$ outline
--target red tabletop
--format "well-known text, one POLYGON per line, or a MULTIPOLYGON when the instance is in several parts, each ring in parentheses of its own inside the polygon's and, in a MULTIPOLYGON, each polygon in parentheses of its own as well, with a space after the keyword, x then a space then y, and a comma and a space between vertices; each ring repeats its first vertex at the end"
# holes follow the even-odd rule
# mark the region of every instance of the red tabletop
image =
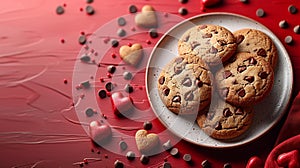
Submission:
POLYGON ((126 167, 161 167, 165 161, 171 162, 172 167, 200 167, 203 160, 208 160, 213 167, 220 167, 229 162, 234 168, 245 167, 249 158, 255 155, 265 160, 274 146, 279 131, 284 121, 285 117, 271 130, 263 136, 248 144, 236 148, 224 149, 217 149, 198 146, 182 140, 173 145, 179 149, 180 157, 173 157, 166 151, 150 157, 150 162, 145 165, 140 162, 139 157, 132 161, 127 160, 125 155, 127 151, 132 150, 139 156, 133 139, 137 129, 142 129, 144 120, 148 122, 149 118, 132 121, 126 118, 120 118, 114 115, 112 105, 109 97, 102 99, 97 95, 99 90, 105 89, 105 84, 112 81, 115 87, 112 92, 123 89, 126 83, 130 83, 134 90, 130 95, 134 104, 139 111, 144 113, 152 120, 153 128, 148 132, 160 134, 160 140, 162 144, 169 139, 174 142, 178 139, 162 125, 158 119, 152 118, 154 115, 147 98, 145 86, 145 67, 151 51, 164 32, 183 19, 205 13, 216 12, 226 12, 238 14, 251 18, 261 23, 271 30, 280 40, 286 48, 292 62, 294 74, 294 83, 293 98, 299 92, 300 58, 299 48, 300 36, 293 31, 294 27, 300 24, 299 20, 300 12, 292 15, 288 10, 289 5, 293 5, 300 10, 300 1, 294 0, 281 0, 267 1, 251 0, 247 3, 243 3, 238 0, 224 0, 221 4, 208 8, 204 8, 200 0, 190 0, 186 3, 172 0, 134 0, 112 1, 95 0, 91 4, 84 0, 55 0, 49 1, 35 0, 19 1, 2 1, 0 8, 0 124, 0 167, 113 167, 116 160, 122 161, 126 167), (120 38, 117 34, 118 27, 117 18, 133 18, 134 14, 129 13, 129 5, 135 5, 139 13, 144 5, 150 5, 164 18, 172 18, 170 22, 164 22, 158 38, 151 38, 146 30, 141 30, 137 28, 133 21, 127 20, 126 26, 127 36, 120 38), (80 123, 84 116, 93 121, 95 116, 108 123, 116 130, 121 132, 127 136, 113 136, 108 146, 114 147, 115 151, 96 146, 91 143, 87 129, 86 123, 80 123), (147 50, 141 66, 137 68, 124 64, 118 53, 120 46, 129 44, 139 43, 147 50), (100 62, 91 63, 85 67, 98 67, 96 72, 91 72, 87 69, 87 78, 77 81, 78 75, 76 63, 85 49, 95 57, 102 57, 100 62), (89 95, 93 95, 101 112, 93 113, 91 119, 85 114, 85 110, 73 108, 82 101, 89 102, 89 95), (99 46, 107 43, 108 49, 100 49, 88 38, 93 38, 93 33, 103 28, 99 46), (91 88, 84 94, 78 96, 74 88, 81 86, 80 90, 85 89, 84 82, 90 81, 91 88), (130 82, 123 80, 122 71, 132 72, 134 76, 130 82), (117 65, 117 71, 113 74, 107 74, 107 66, 112 64, 117 65), (118 146, 121 139, 129 144, 125 151, 121 151, 118 146), (184 154, 191 154, 193 163, 186 163, 182 158, 184 154), (282 20, 286 20, 289 25, 286 29, 280 28, 278 23, 282 20), (260 8, 265 11, 265 17, 258 17, 255 12, 260 8), (117 39, 120 44, 115 48, 109 46, 112 39, 117 39), (286 44, 284 40, 286 36, 292 36, 294 44, 286 44), (78 39, 82 36, 87 37, 86 45, 80 44, 78 39), (178 14, 179 8, 184 8, 188 11, 187 15, 178 14), (87 14, 86 6, 91 6, 94 10, 94 14, 87 14), (55 13, 59 5, 65 10, 63 14, 55 13), (89 163, 80 165, 84 160, 89 163))

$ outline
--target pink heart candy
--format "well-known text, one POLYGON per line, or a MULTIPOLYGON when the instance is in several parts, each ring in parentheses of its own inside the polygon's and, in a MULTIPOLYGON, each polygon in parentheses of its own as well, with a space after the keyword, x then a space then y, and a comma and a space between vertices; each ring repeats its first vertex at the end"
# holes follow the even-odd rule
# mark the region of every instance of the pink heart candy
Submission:
POLYGON ((263 168, 263 162, 260 158, 256 156, 252 156, 248 161, 246 168, 263 168))
POLYGON ((120 116, 124 116, 124 114, 130 111, 133 107, 132 100, 129 96, 125 96, 120 92, 114 92, 111 96, 111 100, 114 113, 115 114, 120 117, 120 116))
POLYGON ((292 150, 292 151, 285 153, 280 154, 277 159, 277 162, 279 166, 293 168, 299 168, 300 166, 300 156, 298 150, 292 150))
POLYGON ((89 130, 91 139, 96 143, 99 145, 102 143, 106 142, 112 135, 112 131, 110 126, 106 125, 102 125, 100 122, 96 121, 92 121, 89 126, 89 130))
POLYGON ((202 3, 204 7, 210 7, 216 5, 222 1, 220 0, 202 0, 202 3))

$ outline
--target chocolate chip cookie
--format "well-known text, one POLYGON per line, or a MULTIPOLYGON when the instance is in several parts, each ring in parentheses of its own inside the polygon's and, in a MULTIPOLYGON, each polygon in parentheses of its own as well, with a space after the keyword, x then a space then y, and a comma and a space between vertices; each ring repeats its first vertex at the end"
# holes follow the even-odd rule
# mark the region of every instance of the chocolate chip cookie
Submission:
POLYGON ((262 32, 258 30, 252 29, 243 29, 235 32, 234 33, 235 38, 238 45, 237 50, 237 52, 249 52, 257 55, 264 58, 265 60, 271 64, 274 69, 275 67, 277 62, 278 56, 277 49, 272 40, 269 36, 262 32))
POLYGON ((248 53, 236 53, 224 67, 217 71, 215 76, 216 82, 220 96, 224 99, 230 103, 234 105, 241 106, 253 105, 257 103, 263 99, 270 91, 272 87, 274 80, 274 75, 273 70, 271 66, 265 59, 254 54, 248 53))
POLYGON ((253 116, 253 109, 250 107, 238 107, 230 104, 219 98, 214 100, 213 101, 211 107, 207 113, 202 114, 198 116, 197 121, 200 128, 207 134, 213 138, 217 139, 221 139, 225 140, 235 138, 239 136, 248 130, 252 122, 253 116))
POLYGON ((208 65, 214 66, 220 64, 224 62, 228 59, 235 53, 237 46, 236 41, 233 35, 230 31, 223 27, 215 25, 198 25, 186 31, 179 40, 178 45, 178 50, 180 55, 186 55, 186 54, 198 56, 202 58, 208 65))
POLYGON ((207 64, 199 57, 188 55, 177 57, 170 61, 162 71, 158 79, 158 91, 162 101, 169 110, 177 114, 195 114, 207 107, 210 102, 211 98, 212 88, 212 75, 208 68, 207 64))

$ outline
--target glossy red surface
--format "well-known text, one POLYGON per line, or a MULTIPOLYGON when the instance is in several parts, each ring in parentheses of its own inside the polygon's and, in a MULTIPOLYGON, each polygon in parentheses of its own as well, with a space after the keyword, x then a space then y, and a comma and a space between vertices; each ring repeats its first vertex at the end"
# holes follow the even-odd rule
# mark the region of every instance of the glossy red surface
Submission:
MULTIPOLYGON (((250 0, 246 5, 238 0, 224 0, 220 5, 209 8, 203 8, 200 0, 191 0, 185 4, 172 0, 125 0, 121 1, 113 0, 108 1, 96 0, 90 4, 96 12, 92 15, 86 14, 85 9, 88 4, 83 0, 54 0, 50 1, 34 0, 1 1, 0 10, 0 121, 0 167, 79 167, 79 163, 85 160, 89 162, 85 167, 113 167, 115 160, 121 160, 128 167, 160 167, 166 158, 174 167, 200 167, 202 160, 208 160, 212 163, 212 167, 221 167, 228 162, 234 167, 245 167, 250 156, 256 155, 265 160, 272 149, 283 121, 264 136, 247 145, 232 149, 211 149, 198 146, 182 141, 175 145, 179 150, 180 158, 171 157, 167 151, 151 157, 148 165, 143 165, 137 157, 134 161, 128 161, 124 155, 129 150, 133 150, 138 154, 134 140, 136 129, 142 128, 144 120, 152 120, 153 126, 150 132, 161 134, 160 139, 163 144, 169 139, 176 141, 176 137, 166 130, 154 115, 147 100, 145 85, 145 67, 150 51, 147 51, 139 68, 124 66, 118 54, 118 50, 121 45, 139 42, 146 48, 152 48, 160 38, 152 39, 147 32, 136 27, 131 21, 126 24, 132 29, 127 32, 134 32, 135 29, 142 32, 121 40, 118 48, 111 48, 107 51, 103 50, 95 55, 104 55, 95 77, 91 72, 92 90, 96 96, 99 89, 103 89, 106 82, 112 80, 107 73, 106 66, 113 63, 118 65, 116 73, 112 74, 116 86, 114 91, 123 89, 125 82, 134 85, 134 92, 130 95, 136 108, 135 112, 145 112, 144 119, 134 121, 114 116, 110 98, 101 99, 97 98, 97 103, 103 115, 102 121, 110 123, 115 131, 122 132, 124 136, 114 136, 108 146, 118 145, 119 140, 124 139, 128 144, 128 149, 121 152, 119 148, 113 148, 119 151, 110 151, 93 145, 86 131, 88 125, 79 126, 77 113, 84 114, 84 110, 77 112, 72 105, 83 98, 73 97, 72 91, 79 83, 72 85, 73 79, 74 65, 83 46, 78 43, 79 38, 83 33, 89 36, 99 28, 110 22, 114 23, 117 29, 116 17, 131 15, 128 10, 129 5, 136 5, 139 12, 144 5, 149 4, 167 17, 167 13, 179 16, 178 9, 182 7, 188 9, 188 14, 180 17, 187 18, 203 13, 216 12, 231 12, 249 17, 265 25, 284 43, 284 39, 287 35, 291 35, 294 41, 293 45, 284 44, 292 60, 294 72, 294 97, 300 89, 300 65, 300 55, 299 51, 300 43, 300 35, 293 32, 294 26, 298 25, 300 13, 290 14, 287 7, 293 3, 300 10, 300 2, 295 0, 278 0, 270 1, 250 0), (122 71, 130 71, 135 73, 134 78, 130 81, 123 80, 122 71), (181 157, 187 153, 192 155, 193 164, 187 164, 181 157), (286 20, 289 24, 288 29, 281 29, 278 25, 281 20, 286 20), (265 17, 257 17, 255 11, 261 7, 266 13, 265 17), (57 15, 55 11, 58 5, 64 6, 65 12, 61 15, 57 15)), ((180 20, 165 23, 169 28, 180 20)), ((118 36, 112 37, 101 37, 103 42, 118 36)), ((99 111, 96 117, 101 118, 99 111)), ((92 52, 92 48, 88 50, 92 52)))

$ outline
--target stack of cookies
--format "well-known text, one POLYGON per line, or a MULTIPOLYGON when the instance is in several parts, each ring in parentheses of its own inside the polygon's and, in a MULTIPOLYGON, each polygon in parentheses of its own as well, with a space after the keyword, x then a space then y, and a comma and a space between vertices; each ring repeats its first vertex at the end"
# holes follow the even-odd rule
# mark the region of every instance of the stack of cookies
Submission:
POLYGON ((171 112, 182 115, 187 115, 192 114, 197 115, 197 122, 200 128, 207 134, 213 138, 226 140, 236 138, 248 130, 252 122, 254 114, 253 106, 261 101, 267 96, 271 89, 274 81, 274 74, 273 70, 276 66, 278 56, 276 47, 270 38, 264 33, 258 30, 252 29, 245 29, 239 30, 233 33, 224 27, 216 25, 198 25, 186 31, 178 41, 178 48, 179 56, 170 61, 163 69, 158 80, 158 90, 162 101, 171 112))

